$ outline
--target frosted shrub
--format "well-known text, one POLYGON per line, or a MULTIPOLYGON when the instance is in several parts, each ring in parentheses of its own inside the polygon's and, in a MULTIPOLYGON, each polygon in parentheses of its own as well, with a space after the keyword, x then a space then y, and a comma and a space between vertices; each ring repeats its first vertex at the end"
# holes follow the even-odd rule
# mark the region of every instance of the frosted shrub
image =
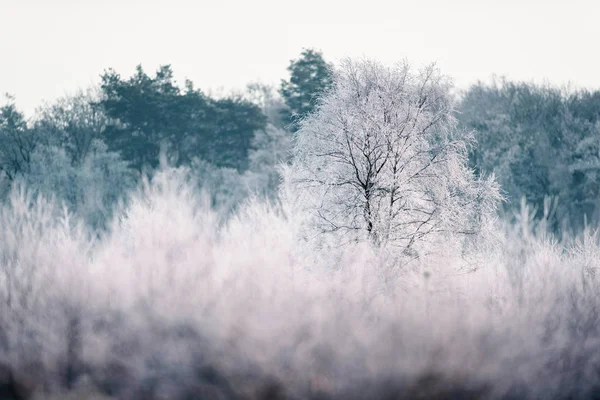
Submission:
POLYGON ((498 232, 495 247, 473 246, 467 252, 453 241, 437 242, 438 251, 409 264, 395 263, 394 256, 367 242, 351 243, 341 248, 324 248, 315 253, 303 238, 302 219, 292 214, 286 204, 277 207, 251 200, 225 221, 209 207, 207 198, 197 193, 186 169, 166 169, 144 182, 117 214, 107 233, 93 242, 76 220, 45 201, 16 190, 1 212, 1 307, 3 362, 22 377, 33 376, 36 393, 66 398, 66 392, 81 393, 82 388, 113 398, 268 398, 277 392, 281 397, 379 398, 383 397, 502 398, 510 395, 522 398, 587 397, 596 389, 599 361, 599 289, 594 276, 599 248, 593 234, 566 247, 548 237, 522 236, 523 230, 498 232))

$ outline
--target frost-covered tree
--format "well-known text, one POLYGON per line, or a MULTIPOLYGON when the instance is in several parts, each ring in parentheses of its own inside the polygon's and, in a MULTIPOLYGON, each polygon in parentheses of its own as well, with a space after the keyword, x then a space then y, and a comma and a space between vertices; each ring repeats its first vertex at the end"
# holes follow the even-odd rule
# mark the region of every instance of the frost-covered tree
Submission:
POLYGON ((411 253, 417 243, 433 234, 476 234, 493 214, 500 194, 493 178, 478 180, 467 166, 466 157, 471 135, 456 128, 449 80, 432 65, 416 73, 405 63, 390 68, 375 62, 347 60, 335 71, 333 89, 323 98, 316 112, 302 122, 296 138, 293 164, 285 173, 287 195, 308 213, 308 226, 314 228, 316 233, 337 233, 333 236, 342 241, 368 240, 378 246, 396 246, 411 253))
POLYGON ((71 157, 64 148, 51 145, 38 146, 32 154, 28 173, 17 175, 16 180, 33 192, 49 198, 54 198, 59 204, 63 204, 72 212, 84 220, 91 228, 103 228, 112 215, 113 209, 126 195, 128 191, 135 187, 137 177, 135 171, 129 167, 127 163, 121 159, 118 153, 109 151, 104 143, 98 140, 93 140, 90 145, 85 158, 79 164, 75 164, 71 161, 71 157))

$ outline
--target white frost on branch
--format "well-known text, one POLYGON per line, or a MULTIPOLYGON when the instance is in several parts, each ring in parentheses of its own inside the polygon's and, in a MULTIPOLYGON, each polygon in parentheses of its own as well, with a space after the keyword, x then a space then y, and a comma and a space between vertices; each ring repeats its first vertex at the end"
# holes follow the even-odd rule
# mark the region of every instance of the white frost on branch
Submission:
POLYGON ((379 247, 397 247, 409 253, 416 251, 416 245, 433 235, 478 234, 492 218, 500 195, 493 177, 483 180, 476 179, 466 163, 467 146, 472 142, 472 135, 456 128, 450 82, 433 64, 416 73, 405 63, 390 68, 368 60, 359 61, 345 60, 336 72, 333 88, 323 97, 316 112, 303 121, 296 138, 293 165, 284 172, 285 183, 284 194, 307 214, 306 226, 310 236, 324 239, 323 233, 330 233, 337 244, 356 241, 369 241, 379 247))

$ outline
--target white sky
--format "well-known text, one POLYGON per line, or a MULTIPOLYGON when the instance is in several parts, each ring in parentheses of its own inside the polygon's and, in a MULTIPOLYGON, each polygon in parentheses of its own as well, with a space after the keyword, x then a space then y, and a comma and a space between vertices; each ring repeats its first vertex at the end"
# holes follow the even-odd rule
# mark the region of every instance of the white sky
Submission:
POLYGON ((188 78, 204 91, 241 89, 251 81, 274 83, 287 76, 286 68, 290 59, 297 57, 304 46, 322 49, 327 60, 335 62, 346 56, 367 56, 386 62, 400 61, 405 58, 417 65, 434 61, 462 88, 478 80, 487 80, 494 74, 525 80, 546 81, 558 84, 571 83, 579 87, 600 88, 600 0, 425 0, 419 1, 381 0, 94 0, 0 0, 0 93, 16 94, 18 106, 29 115, 44 100, 50 101, 64 94, 97 82, 103 70, 112 67, 124 76, 130 76, 139 62, 151 73, 161 64, 172 64, 178 82, 188 78))

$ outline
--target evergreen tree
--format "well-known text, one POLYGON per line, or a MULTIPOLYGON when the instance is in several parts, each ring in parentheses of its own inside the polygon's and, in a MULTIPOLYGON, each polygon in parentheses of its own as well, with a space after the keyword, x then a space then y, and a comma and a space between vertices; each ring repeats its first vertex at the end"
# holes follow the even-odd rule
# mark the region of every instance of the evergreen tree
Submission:
POLYGON ((331 67, 324 59, 322 53, 313 49, 304 49, 299 58, 291 61, 288 70, 290 73, 290 81, 282 80, 281 85, 280 92, 288 108, 284 114, 284 119, 291 123, 290 127, 294 132, 298 127, 298 122, 304 118, 314 110, 319 98, 330 86, 332 82, 331 67))
POLYGON ((174 80, 170 66, 166 65, 159 68, 154 77, 148 76, 139 65, 135 75, 125 81, 115 71, 109 70, 102 77, 102 88, 104 96, 100 103, 107 114, 112 120, 106 129, 105 140, 111 149, 120 151, 124 158, 138 169, 147 166, 154 167, 158 165, 160 151, 163 150, 177 159, 179 164, 188 163, 195 157, 200 157, 216 165, 244 170, 248 164, 248 152, 254 131, 265 127, 266 119, 257 106, 240 98, 227 98, 216 100, 195 89, 190 81, 187 81, 184 90, 180 89, 174 80))

